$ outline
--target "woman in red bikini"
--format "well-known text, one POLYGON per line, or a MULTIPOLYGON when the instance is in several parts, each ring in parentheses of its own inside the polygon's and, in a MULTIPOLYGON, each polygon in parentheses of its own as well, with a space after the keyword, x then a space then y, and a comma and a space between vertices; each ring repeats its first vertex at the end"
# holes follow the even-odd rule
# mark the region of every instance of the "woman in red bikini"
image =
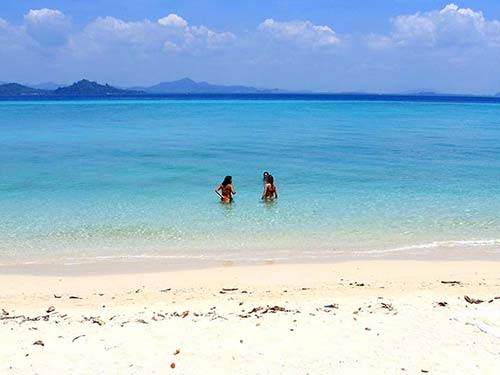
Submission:
POLYGON ((236 194, 236 192, 232 184, 232 177, 230 176, 226 176, 221 184, 219 184, 215 190, 215 191, 220 197, 221 198, 221 202, 228 203, 232 202, 233 200, 232 195, 236 194))

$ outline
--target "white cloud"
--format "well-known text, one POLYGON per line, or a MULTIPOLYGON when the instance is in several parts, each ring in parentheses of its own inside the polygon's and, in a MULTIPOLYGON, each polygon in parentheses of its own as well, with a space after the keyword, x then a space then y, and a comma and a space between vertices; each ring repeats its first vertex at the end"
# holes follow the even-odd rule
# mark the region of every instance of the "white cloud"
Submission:
POLYGON ((372 33, 363 37, 363 40, 368 47, 375 50, 383 50, 391 47, 394 45, 394 41, 392 37, 372 33))
POLYGON ((5 20, 0 18, 0 50, 3 52, 10 51, 16 53, 18 53, 24 50, 33 50, 35 46, 32 38, 27 34, 23 27, 11 24, 5 20))
POLYGON ((30 10, 24 17, 24 26, 27 33, 29 35, 41 44, 52 46, 60 45, 66 42, 69 33, 71 29, 71 21, 65 14, 58 10, 43 8, 44 9, 30 10))
POLYGON ((61 11, 47 8, 41 9, 31 9, 24 17, 25 21, 29 23, 36 24, 42 24, 48 22, 60 22, 66 20, 66 16, 61 11))
POLYGON ((409 15, 401 15, 392 19, 393 31, 390 36, 371 35, 367 40, 368 44, 374 48, 386 48, 392 46, 412 46, 432 48, 463 47, 500 47, 500 22, 496 20, 487 20, 481 11, 476 11, 469 8, 461 8, 455 4, 451 3, 440 10, 435 10, 427 12, 419 12, 409 15))
POLYGON ((5 20, 1 18, 0 19, 0 29, 6 29, 8 25, 8 22, 5 20))
POLYGON ((328 26, 316 25, 309 21, 301 21, 279 22, 272 19, 267 19, 258 26, 258 30, 272 40, 281 43, 290 43, 299 47, 314 50, 339 44, 340 40, 333 29, 328 26))
POLYGON ((175 14, 169 14, 168 16, 158 19, 158 23, 165 26, 171 26, 176 27, 185 28, 188 26, 188 22, 186 20, 179 16, 175 14))
POLYGON ((0 48, 4 49, 8 47, 9 43, 8 43, 11 36, 9 31, 9 23, 5 20, 1 18, 0 19, 0 48))
POLYGON ((85 53, 87 51, 92 53, 101 52, 99 53, 111 52, 128 48, 130 53, 151 53, 165 51, 174 51, 197 55, 224 47, 236 38, 233 34, 225 32, 220 33, 203 26, 190 26, 186 20, 175 14, 169 14, 168 16, 161 18, 155 22, 150 20, 136 21, 126 21, 111 17, 98 18, 92 22, 80 33, 73 37, 70 44, 72 50, 79 54, 85 53))
POLYGON ((202 25, 193 25, 178 14, 168 14, 159 18, 139 20, 124 20, 113 17, 99 17, 82 26, 73 25, 70 18, 57 9, 39 9, 28 11, 22 22, 14 24, 0 18, 0 69, 3 80, 34 81, 42 78, 58 81, 67 81, 83 77, 123 84, 151 82, 183 76, 223 82, 229 78, 234 83, 275 87, 332 90, 383 90, 394 91, 427 87, 449 91, 498 91, 500 86, 500 69, 497 62, 500 58, 500 22, 489 19, 480 11, 449 4, 441 9, 397 16, 391 20, 392 31, 384 35, 352 33, 339 36, 332 27, 305 20, 283 22, 268 18, 252 30, 236 36, 230 32, 221 32, 202 25))

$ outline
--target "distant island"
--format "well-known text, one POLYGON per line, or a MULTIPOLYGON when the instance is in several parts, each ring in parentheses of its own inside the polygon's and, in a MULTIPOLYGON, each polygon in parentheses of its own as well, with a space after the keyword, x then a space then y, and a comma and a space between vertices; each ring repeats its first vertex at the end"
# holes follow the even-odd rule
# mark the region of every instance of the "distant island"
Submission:
POLYGON ((130 89, 143 91, 149 94, 258 94, 283 93, 286 91, 275 89, 260 89, 253 87, 238 85, 230 85, 228 86, 211 84, 207 82, 197 82, 189 78, 184 78, 179 80, 167 82, 163 82, 149 87, 133 87, 130 89))
POLYGON ((4 84, 0 84, 0 96, 6 96, 29 95, 41 95, 48 94, 49 91, 28 87, 20 84, 14 83, 6 83, 4 84))
POLYGON ((59 88, 62 87, 69 86, 66 84, 62 84, 51 82, 43 82, 45 83, 31 84, 23 84, 26 86, 37 89, 48 90, 54 90, 59 88))
POLYGON ((60 87, 52 91, 53 94, 58 95, 119 95, 136 94, 140 94, 144 92, 137 90, 133 90, 121 89, 111 86, 107 84, 103 85, 84 79, 73 84, 69 86, 64 87, 60 87))
POLYGON ((163 82, 152 86, 146 87, 119 88, 106 84, 103 85, 86 79, 81 80, 69 86, 59 86, 51 82, 41 84, 33 85, 13 83, 0 83, 0 96, 37 95, 127 95, 154 94, 261 94, 284 93, 287 91, 275 89, 260 89, 253 87, 237 85, 228 86, 220 85, 215 85, 205 82, 197 82, 189 78, 184 78, 179 80, 167 82, 163 82))
MULTIPOLYGON (((482 96, 486 97, 489 95, 476 95, 441 93, 426 89, 397 93, 388 93, 384 94, 365 92, 331 92, 289 91, 277 89, 266 89, 240 85, 217 85, 202 81, 197 82, 189 78, 184 78, 179 80, 163 82, 150 86, 125 87, 121 88, 84 79, 69 85, 62 85, 50 82, 35 84, 25 84, 0 82, 0 97, 11 96, 97 96, 116 95, 120 96, 133 95, 182 95, 221 94, 225 95, 238 94, 305 94, 355 96, 392 96, 451 97, 469 97, 482 96)), ((489 97, 500 97, 500 93, 498 93, 489 97)))
POLYGON ((71 86, 60 87, 51 90, 47 89, 40 89, 15 83, 0 84, 0 96, 37 95, 72 95, 76 96, 83 95, 132 95, 143 94, 144 92, 140 91, 116 88, 107 84, 104 85, 84 79, 69 85, 71 86))

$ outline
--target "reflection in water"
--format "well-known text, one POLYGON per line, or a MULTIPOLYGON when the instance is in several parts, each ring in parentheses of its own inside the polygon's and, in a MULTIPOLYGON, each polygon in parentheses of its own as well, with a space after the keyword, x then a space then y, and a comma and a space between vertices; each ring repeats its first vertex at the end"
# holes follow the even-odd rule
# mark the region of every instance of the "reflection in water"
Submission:
POLYGON ((234 216, 235 213, 234 208, 235 210, 235 205, 234 201, 228 202, 221 201, 219 205, 221 209, 221 210, 226 217, 230 217, 234 216))
POLYGON ((277 210, 277 206, 278 202, 277 200, 263 200, 263 205, 266 211, 272 212, 277 210))

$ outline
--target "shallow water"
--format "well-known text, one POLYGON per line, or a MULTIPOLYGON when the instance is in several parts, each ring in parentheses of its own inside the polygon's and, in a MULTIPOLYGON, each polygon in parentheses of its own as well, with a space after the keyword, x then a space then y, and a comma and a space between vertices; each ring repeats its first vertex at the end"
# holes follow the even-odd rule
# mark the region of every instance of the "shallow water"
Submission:
POLYGON ((337 258, 415 255, 434 257, 447 253, 492 257, 500 254, 500 104, 489 103, 293 100, 158 100, 2 101, 0 107, 0 264, 57 262, 68 264, 115 260, 162 259, 171 263, 224 261, 257 262, 266 259, 308 261, 337 258), (237 193, 233 205, 221 204, 213 190, 226 174, 232 175, 237 193), (273 173, 280 195, 279 202, 261 203, 263 170, 273 173))

